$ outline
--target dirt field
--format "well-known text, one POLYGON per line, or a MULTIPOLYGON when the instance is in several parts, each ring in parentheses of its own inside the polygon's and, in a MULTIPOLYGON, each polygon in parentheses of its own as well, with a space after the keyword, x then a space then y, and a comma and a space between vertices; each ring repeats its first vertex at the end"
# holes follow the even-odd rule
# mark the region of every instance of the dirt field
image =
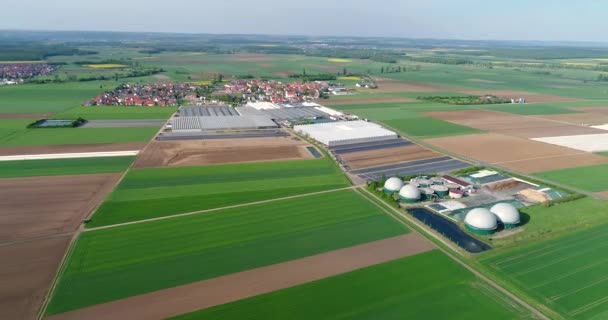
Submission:
POLYGON ((320 101, 318 102, 325 105, 337 105, 358 104, 384 103, 401 103, 414 102, 418 100, 412 98, 398 97, 390 97, 368 98, 356 98, 356 96, 352 98, 340 99, 332 99, 320 101))
POLYGON ((118 151, 125 151, 140 150, 146 146, 147 142, 135 142, 131 143, 123 143, 101 144, 75 145, 61 145, 39 146, 11 147, 0 147, 0 156, 17 155, 45 154, 64 153, 95 152, 118 151))
POLYGON ((373 265, 416 254, 433 249, 433 244, 414 232, 406 235, 373 242, 348 248, 238 273, 133 297, 48 317, 47 320, 58 320, 85 319, 89 320, 112 319, 119 320, 162 319, 270 292, 325 278, 373 265))
POLYGON ((526 138, 532 138, 556 136, 586 134, 606 133, 603 130, 577 125, 567 123, 554 119, 548 119, 535 116, 524 116, 489 110, 467 110, 463 111, 433 112, 425 113, 435 118, 466 126, 486 131, 526 138))
POLYGON ((503 82, 490 80, 482 79, 473 78, 471 79, 467 79, 467 80, 472 82, 483 83, 496 84, 505 83, 503 82))
POLYGON ((463 89, 453 90, 453 91, 473 95, 480 95, 491 94, 495 95, 499 97, 510 98, 515 98, 524 97, 527 102, 569 102, 582 101, 583 99, 574 98, 561 96, 549 95, 527 92, 523 91, 503 90, 477 90, 463 89))
POLYGON ((0 244, 75 231, 81 222, 105 197, 112 189, 121 174, 94 174, 87 175, 16 178, 0 179, 0 225, 11 227, 0 228, 0 244))
POLYGON ((352 170, 385 165, 430 158, 442 156, 441 155, 423 147, 416 145, 411 145, 403 147, 391 148, 350 153, 344 154, 340 156, 349 166, 352 170))
POLYGON ((305 148, 310 145, 300 140, 295 140, 291 137, 266 137, 264 138, 230 139, 204 140, 158 141, 153 141, 138 158, 134 166, 138 168, 172 166, 187 166, 231 163, 303 159, 313 158, 312 154, 305 148))
POLYGON ((517 137, 494 133, 486 133, 461 136, 427 139, 426 142, 445 150, 476 160, 504 167, 518 171, 528 173, 590 165, 595 164, 608 163, 608 158, 589 153, 517 137))
POLYGON ((0 113, 0 119, 44 119, 49 117, 53 114, 47 113, 0 113))
POLYGON ((3 260, 0 264, 0 274, 2 278, 0 288, 0 313, 2 319, 21 320, 28 320, 35 319, 66 249, 70 240, 70 236, 58 237, 6 246, 0 246, 0 256, 3 260))

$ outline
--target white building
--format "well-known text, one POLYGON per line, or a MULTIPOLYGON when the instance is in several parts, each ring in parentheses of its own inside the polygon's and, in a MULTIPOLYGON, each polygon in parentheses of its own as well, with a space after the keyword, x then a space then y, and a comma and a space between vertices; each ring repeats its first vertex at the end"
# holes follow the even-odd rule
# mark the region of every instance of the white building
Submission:
POLYGON ((316 140, 330 147, 352 144, 394 139, 398 137, 396 133, 386 129, 381 126, 374 123, 358 120, 360 121, 352 121, 334 122, 303 125, 295 125, 293 129, 302 134, 307 135, 316 140))

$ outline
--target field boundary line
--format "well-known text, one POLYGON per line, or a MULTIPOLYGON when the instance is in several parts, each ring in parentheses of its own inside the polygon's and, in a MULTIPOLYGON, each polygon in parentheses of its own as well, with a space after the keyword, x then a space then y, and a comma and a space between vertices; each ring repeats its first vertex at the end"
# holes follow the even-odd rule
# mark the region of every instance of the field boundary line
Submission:
MULTIPOLYGON (((437 248, 453 260, 473 274, 477 277, 516 302, 527 309, 542 320, 551 320, 545 314, 514 294, 466 263, 444 248, 438 245, 437 248)), ((431 232, 428 232, 426 228, 412 218, 403 213, 397 209, 390 207, 391 211, 422 230, 423 232, 414 229, 412 232, 420 233, 426 237, 430 236, 444 245, 453 250, 453 246, 444 239, 437 235, 431 232)), ((364 190, 368 195, 384 204, 384 201, 374 194, 364 190)), ((404 221, 397 219, 402 223, 407 225, 404 221)), ((458 250, 454 251, 458 253, 458 250)))
POLYGON ((350 186, 348 187, 326 190, 315 192, 295 195, 284 197, 270 199, 233 205, 190 212, 166 216, 147 219, 127 222, 85 229, 81 232, 88 232, 124 226, 149 222, 163 220, 178 218, 193 215, 236 208, 279 201, 305 197, 328 193, 343 191, 357 188, 357 186, 350 186))

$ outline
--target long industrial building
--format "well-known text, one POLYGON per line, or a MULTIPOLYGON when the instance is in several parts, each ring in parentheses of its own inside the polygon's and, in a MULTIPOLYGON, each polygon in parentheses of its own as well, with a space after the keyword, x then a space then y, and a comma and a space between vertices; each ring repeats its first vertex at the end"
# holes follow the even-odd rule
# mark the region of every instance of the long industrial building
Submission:
POLYGON ((396 133, 386 129, 381 126, 374 123, 358 120, 360 121, 348 121, 323 123, 293 126, 295 130, 300 133, 308 136, 330 147, 345 145, 394 139, 398 137, 396 133))

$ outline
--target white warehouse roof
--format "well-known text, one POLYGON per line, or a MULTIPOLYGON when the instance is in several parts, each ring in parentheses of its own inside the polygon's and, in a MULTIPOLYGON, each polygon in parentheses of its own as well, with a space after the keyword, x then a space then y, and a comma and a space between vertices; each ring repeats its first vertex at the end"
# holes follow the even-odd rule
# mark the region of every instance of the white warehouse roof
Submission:
POLYGON ((363 121, 344 121, 342 122, 333 122, 293 126, 296 131, 309 136, 314 139, 330 147, 344 145, 367 142, 380 141, 397 138, 397 133, 386 129, 381 126, 374 123, 363 121))

